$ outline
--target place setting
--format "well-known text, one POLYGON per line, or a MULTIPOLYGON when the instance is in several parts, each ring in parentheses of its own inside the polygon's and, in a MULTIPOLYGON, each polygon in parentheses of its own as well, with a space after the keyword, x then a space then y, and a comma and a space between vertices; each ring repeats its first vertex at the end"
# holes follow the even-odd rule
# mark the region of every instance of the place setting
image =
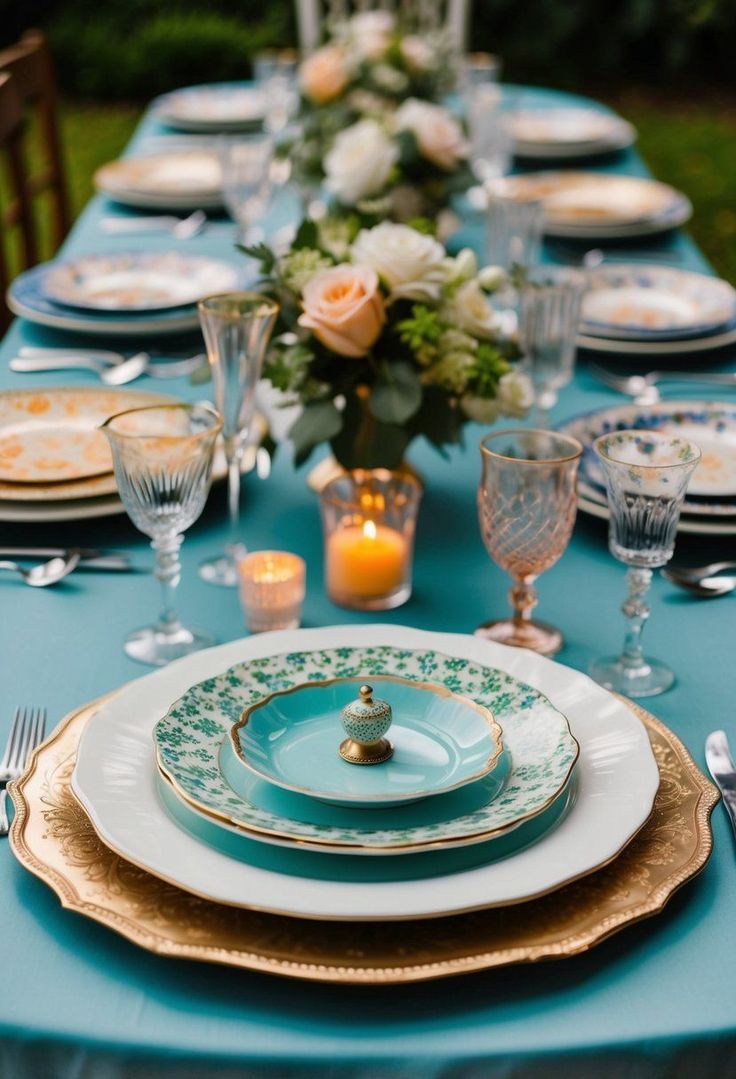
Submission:
MULTIPOLYGON (((734 1008, 723 987, 734 967, 728 925, 733 853, 726 812, 736 775, 725 706, 736 573, 736 380, 727 349, 736 342, 736 292, 729 278, 726 202, 708 135, 723 117, 701 118, 684 52, 668 59, 694 100, 661 102, 664 66, 649 46, 665 24, 626 28, 627 72, 646 58, 660 88, 648 98, 633 74, 601 99, 502 80, 499 47, 517 18, 455 3, 281 9, 136 13, 135 32, 97 33, 106 13, 45 16, 64 54, 63 22, 79 56, 38 121, 24 126, 27 38, 0 54, 0 150, 10 158, 7 219, 22 243, 0 245, 8 328, 0 374, 0 571, 10 615, 0 622, 7 696, 0 748, 0 862, 12 990, 0 1019, 0 1054, 25 1074, 308 1074, 591 1075, 612 1079, 623 1053, 640 1079, 722 1064, 734 1008), (104 87, 95 57, 110 36, 120 97, 76 107, 69 81, 104 87), (65 244, 62 199, 95 191, 65 244), (64 153, 44 146, 59 99, 64 105, 64 153), (684 228, 696 211, 699 239, 723 226, 702 254, 684 228), (699 987, 686 1001, 671 991, 677 981, 699 987), (150 102, 134 133, 137 97, 150 102)), ((503 59, 508 79, 554 50, 573 89, 579 64, 594 64, 604 87, 622 59, 616 30, 540 10, 535 42, 514 39, 503 59), (603 41, 611 48, 589 61, 575 43, 603 41)), ((706 55, 714 20, 704 17, 696 55, 706 55)))

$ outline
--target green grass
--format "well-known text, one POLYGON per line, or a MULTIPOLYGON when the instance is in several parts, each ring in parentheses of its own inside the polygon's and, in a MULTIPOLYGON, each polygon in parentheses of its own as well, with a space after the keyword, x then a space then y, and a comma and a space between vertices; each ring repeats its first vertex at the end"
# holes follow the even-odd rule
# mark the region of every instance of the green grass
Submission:
MULTIPOLYGON (((650 93, 635 90, 615 95, 602 95, 638 128, 639 134, 638 148, 657 177, 685 191, 693 201, 695 212, 690 227, 692 234, 718 273, 736 284, 736 206, 732 198, 733 178, 736 174, 736 114, 731 103, 674 101, 657 98, 650 93)), ((133 132, 140 116, 140 110, 118 105, 107 106, 68 104, 63 109, 62 123, 73 213, 78 214, 93 193, 92 177, 96 168, 119 155, 133 132)))
POLYGON ((682 190, 692 199, 695 213, 688 227, 694 238, 719 274, 736 286, 736 205, 733 194, 736 171, 736 113, 731 102, 720 103, 701 99, 694 102, 663 100, 641 91, 629 91, 609 101, 623 116, 634 124, 639 132, 638 149, 657 178, 682 190))

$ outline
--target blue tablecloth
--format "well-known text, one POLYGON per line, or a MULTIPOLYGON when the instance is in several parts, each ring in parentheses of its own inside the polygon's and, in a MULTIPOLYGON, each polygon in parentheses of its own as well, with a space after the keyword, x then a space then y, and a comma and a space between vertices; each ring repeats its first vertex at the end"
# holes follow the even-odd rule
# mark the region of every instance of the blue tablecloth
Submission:
MULTIPOLYGON (((16 864, 6 842, 0 843, 0 909, 4 982, 0 1000, 0 1076, 33 1079, 173 1075, 202 1079, 213 1075, 433 1076, 736 1076, 735 850, 721 807, 714 817, 715 854, 703 875, 675 897, 660 917, 628 929, 586 955, 560 962, 504 969, 455 980, 393 989, 334 989, 155 957, 62 907, 49 889, 16 864)), ((47 704, 55 721, 70 709, 144 673, 121 652, 124 633, 149 621, 157 609, 157 585, 145 577, 78 573, 58 588, 39 592, 2 579, 0 742, 18 703, 47 704)), ((508 581, 490 562, 480 541, 475 508, 480 429, 468 429, 466 450, 445 461, 423 445, 412 449, 412 459, 427 481, 417 540, 414 595, 406 607, 380 618, 432 629, 471 631, 480 621, 506 611, 508 581)), ((647 647, 670 662, 679 676, 676 688, 653 702, 653 710, 681 736, 702 765, 704 736, 714 727, 732 724, 731 695, 734 691, 734 601, 695 602, 657 578, 647 647)), ((568 644, 559 659, 583 670, 592 656, 618 648, 622 635, 623 568, 607 554, 604 524, 581 515, 568 553, 540 582, 540 614, 564 628, 568 644)), ((315 498, 283 449, 268 483, 249 476, 244 485, 243 535, 251 547, 281 547, 299 552, 308 562, 307 627, 365 619, 330 605, 323 590, 320 523, 315 498)), ((211 629, 224 641, 244 634, 236 593, 207 586, 196 576, 197 563, 223 546, 227 531, 223 489, 218 489, 184 544, 180 612, 211 629)), ((145 540, 124 517, 61 525, 0 525, 0 542, 125 546, 143 566, 151 563, 145 540)), ((67 338, 18 322, 2 346, 0 386, 91 385, 89 375, 21 376, 8 372, 7 361, 21 343, 60 343, 67 338)), ((112 206, 95 198, 70 236, 65 253, 162 245, 163 238, 106 238, 96 223, 112 206)), ((554 413, 557 419, 619 400, 591 379, 583 365, 554 413)), ((733 541, 681 538, 678 556, 695 561, 717 554, 733 558, 733 541)), ((684 267, 705 268, 704 259, 683 233, 650 241, 648 247, 677 252, 684 267)), ((221 226, 186 244, 185 250, 226 254, 231 241, 221 226)), ((628 174, 647 172, 637 154, 630 152, 595 166, 628 174)), ((149 381, 148 387, 201 398, 203 388, 149 381)), ((524 92, 525 100, 552 99, 539 91, 524 92)), ((150 117, 137 137, 156 130, 150 117)))

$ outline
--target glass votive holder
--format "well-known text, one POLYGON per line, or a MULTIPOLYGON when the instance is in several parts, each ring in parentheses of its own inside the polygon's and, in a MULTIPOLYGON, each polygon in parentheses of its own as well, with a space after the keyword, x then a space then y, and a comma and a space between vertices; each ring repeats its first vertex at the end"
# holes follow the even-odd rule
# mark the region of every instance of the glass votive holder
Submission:
POLYGON ((408 600, 412 590, 412 572, 415 525, 422 489, 418 480, 409 473, 378 470, 355 470, 332 479, 320 492, 324 537, 326 590, 331 601, 340 606, 359 610, 378 611, 396 608, 408 600))
POLYGON ((241 601, 248 629, 255 632, 296 628, 300 625, 301 607, 305 593, 306 566, 302 558, 292 553, 266 550, 250 553, 237 562, 241 601))

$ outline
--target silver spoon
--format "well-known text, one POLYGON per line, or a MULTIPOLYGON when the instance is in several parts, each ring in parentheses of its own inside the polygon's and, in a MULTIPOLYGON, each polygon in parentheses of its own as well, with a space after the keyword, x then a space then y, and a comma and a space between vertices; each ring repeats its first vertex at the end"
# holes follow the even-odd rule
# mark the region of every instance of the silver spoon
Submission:
POLYGON ((693 578, 681 577, 671 570, 663 570, 662 573, 670 582, 687 591, 702 598, 714 598, 728 594, 736 589, 736 577, 726 577, 714 576, 699 578, 693 578))
POLYGON ((16 562, 7 560, 0 561, 0 570, 10 570, 18 573, 25 583, 33 587, 44 587, 55 584, 73 571, 80 561, 80 555, 78 551, 70 551, 66 557, 56 557, 27 569, 16 562))
POLYGON ((57 370, 80 369, 95 371, 105 385, 118 386, 131 382, 145 373, 157 378, 175 378, 189 374, 202 363, 205 355, 199 354, 185 359, 159 362, 153 361, 148 353, 142 352, 113 363, 101 355, 57 352, 44 354, 39 350, 30 351, 21 349, 20 354, 9 361, 9 368, 15 372, 32 373, 57 370))
POLYGON ((713 576, 727 570, 736 570, 736 561, 721 561, 699 566, 692 567, 676 566, 671 566, 667 568, 666 573, 681 579, 697 580, 713 576))

